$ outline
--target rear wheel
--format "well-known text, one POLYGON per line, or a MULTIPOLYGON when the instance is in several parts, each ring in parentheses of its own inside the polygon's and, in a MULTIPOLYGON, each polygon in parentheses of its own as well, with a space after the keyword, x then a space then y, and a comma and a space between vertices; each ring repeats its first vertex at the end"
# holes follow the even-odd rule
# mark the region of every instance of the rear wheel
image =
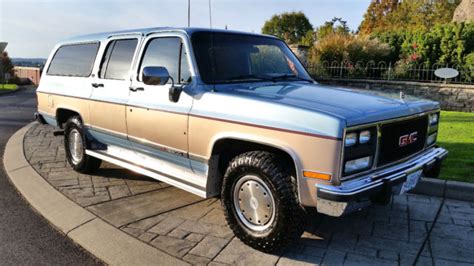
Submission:
POLYGON ((225 209, 225 215, 229 225, 237 237, 251 247, 268 252, 276 250, 299 238, 304 229, 304 210, 298 201, 296 185, 296 180, 287 170, 285 162, 272 153, 261 151, 255 151, 242 154, 234 158, 229 165, 224 177, 221 199, 225 209))
POLYGON ((65 125, 64 136, 64 140, 66 156, 69 163, 73 169, 81 173, 91 173, 95 171, 99 168, 101 164, 101 160, 90 156, 86 154, 86 140, 81 119, 77 116, 73 116, 67 121, 65 125))

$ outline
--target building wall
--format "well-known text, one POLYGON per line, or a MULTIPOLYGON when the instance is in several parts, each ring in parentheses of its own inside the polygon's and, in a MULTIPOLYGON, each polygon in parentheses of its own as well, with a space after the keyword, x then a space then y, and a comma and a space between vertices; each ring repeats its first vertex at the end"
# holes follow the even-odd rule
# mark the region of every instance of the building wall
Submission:
POLYGON ((15 75, 21 79, 19 80, 28 80, 34 85, 38 85, 40 80, 41 74, 40 68, 32 67, 25 67, 15 66, 14 69, 15 75))
POLYGON ((310 47, 309 46, 299 45, 290 45, 289 47, 293 52, 299 59, 303 65, 307 65, 307 61, 308 53, 310 47))
POLYGON ((360 88, 370 90, 394 92, 398 92, 402 91, 407 95, 411 95, 422 98, 433 100, 439 102, 442 110, 469 112, 474 112, 474 85, 451 84, 429 83, 410 82, 398 81, 370 80, 344 79, 320 79, 317 81, 323 84, 337 85, 345 87, 349 87, 360 88))

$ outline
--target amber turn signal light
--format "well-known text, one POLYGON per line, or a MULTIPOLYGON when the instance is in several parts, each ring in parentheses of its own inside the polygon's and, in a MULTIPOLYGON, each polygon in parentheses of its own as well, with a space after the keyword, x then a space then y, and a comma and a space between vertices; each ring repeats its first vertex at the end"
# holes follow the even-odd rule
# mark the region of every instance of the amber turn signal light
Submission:
POLYGON ((307 171, 303 171, 304 178, 305 177, 309 178, 313 178, 317 179, 329 181, 331 179, 331 175, 329 174, 320 173, 316 172, 307 171))

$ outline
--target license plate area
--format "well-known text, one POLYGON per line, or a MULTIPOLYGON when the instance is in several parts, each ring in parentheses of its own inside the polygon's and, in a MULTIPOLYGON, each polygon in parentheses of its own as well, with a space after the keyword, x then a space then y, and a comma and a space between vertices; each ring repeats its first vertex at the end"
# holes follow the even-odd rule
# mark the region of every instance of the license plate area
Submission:
POLYGON ((417 171, 408 175, 407 178, 407 179, 403 184, 401 189, 400 194, 403 194, 413 189, 417 184, 422 174, 422 170, 418 170, 420 171, 417 171))

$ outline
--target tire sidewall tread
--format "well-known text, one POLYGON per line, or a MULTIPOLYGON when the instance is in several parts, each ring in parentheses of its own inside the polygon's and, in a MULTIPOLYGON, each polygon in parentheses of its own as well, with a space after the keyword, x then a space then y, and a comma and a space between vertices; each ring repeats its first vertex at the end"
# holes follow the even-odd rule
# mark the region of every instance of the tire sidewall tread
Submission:
POLYGON ((221 193, 221 197, 226 219, 234 234, 245 243, 259 250, 270 252, 277 250, 299 238, 304 230, 304 208, 299 204, 296 183, 296 178, 288 172, 288 164, 276 155, 272 153, 264 151, 251 151, 239 155, 232 160, 229 165, 224 176, 221 193), (237 216, 233 203, 233 191, 235 183, 246 174, 255 174, 259 176, 272 191, 274 197, 276 214, 273 226, 262 232, 256 232, 251 230, 244 225, 237 216))

